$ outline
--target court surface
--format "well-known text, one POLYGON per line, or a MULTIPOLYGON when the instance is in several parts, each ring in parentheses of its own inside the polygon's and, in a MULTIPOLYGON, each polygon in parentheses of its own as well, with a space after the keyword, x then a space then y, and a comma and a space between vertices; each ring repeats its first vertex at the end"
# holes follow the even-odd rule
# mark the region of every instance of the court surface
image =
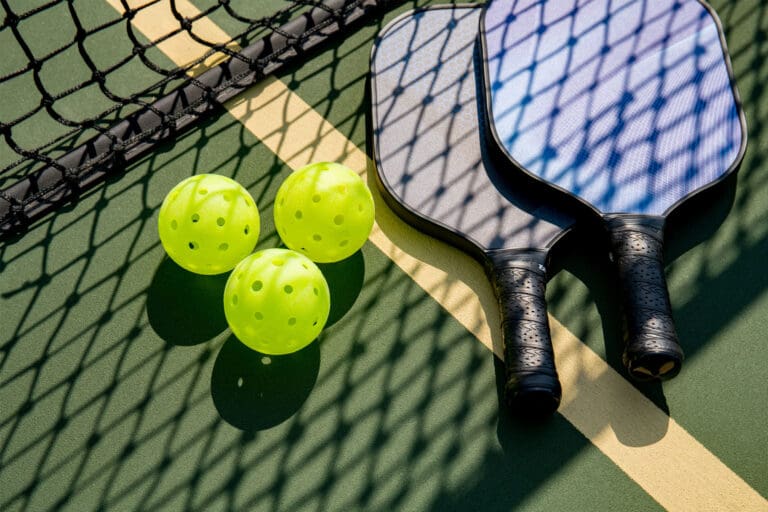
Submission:
MULTIPOLYGON (((0 511, 78 510, 441 510, 768 510, 768 381, 766 375, 768 319, 768 95, 768 5, 757 0, 717 1, 712 3, 723 23, 749 127, 748 151, 738 175, 673 215, 667 228, 667 272, 674 315, 687 358, 681 375, 665 384, 630 384, 621 365, 619 300, 601 237, 579 232, 555 255, 547 299, 564 396, 560 411, 544 425, 522 424, 505 414, 500 402, 499 330, 494 296, 480 266, 467 256, 408 227, 387 208, 375 188, 369 159, 367 73, 374 35, 400 12, 437 2, 407 2, 318 53, 302 65, 290 67, 227 104, 227 111, 161 148, 73 204, 45 218, 24 235, 0 246, 0 511), (377 223, 367 245, 348 260, 321 266, 332 290, 332 317, 318 341, 293 356, 267 358, 242 346, 226 327, 221 298, 227 275, 204 277, 186 273, 166 258, 157 238, 157 215, 165 193, 182 178, 209 171, 233 177, 249 189, 261 211, 260 249, 280 246, 272 218, 273 199, 282 180, 295 169, 318 160, 340 161, 365 175, 376 197, 377 223)), ((169 62, 189 60, 196 46, 170 43, 161 48, 169 62)), ((167 21, 160 8, 156 16, 133 22, 147 39, 167 21)), ((228 20, 213 18, 197 23, 213 38, 226 36, 228 20)), ((92 1, 95 16, 116 16, 120 1, 92 1)), ((212 2, 183 0, 176 3, 191 14, 212 2)), ((12 99, 2 98, 0 111, 14 108, 12 99)))

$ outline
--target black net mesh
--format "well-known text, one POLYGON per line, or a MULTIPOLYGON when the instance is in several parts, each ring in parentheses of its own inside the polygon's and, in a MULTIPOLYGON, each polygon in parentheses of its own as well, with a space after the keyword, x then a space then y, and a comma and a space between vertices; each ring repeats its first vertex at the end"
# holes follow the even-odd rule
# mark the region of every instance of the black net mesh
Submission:
POLYGON ((192 0, 109 0, 89 1, 55 0, 44 2, 29 0, 0 0, 0 49, 0 98, 7 103, 0 113, 0 237, 22 232, 29 223, 124 168, 125 164, 185 128, 240 91, 333 36, 349 31, 356 21, 376 14, 394 0, 192 0), (163 45, 198 46, 195 57, 186 62, 171 62, 163 52, 163 45), (174 23, 157 26, 153 18, 161 9, 174 23), (152 35, 134 25, 142 16, 152 35))

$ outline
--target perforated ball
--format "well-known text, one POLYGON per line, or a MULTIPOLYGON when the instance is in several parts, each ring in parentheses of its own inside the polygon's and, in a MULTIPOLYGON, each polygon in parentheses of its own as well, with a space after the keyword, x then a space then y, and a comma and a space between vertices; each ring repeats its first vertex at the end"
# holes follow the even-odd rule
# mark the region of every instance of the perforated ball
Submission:
POLYGON ((253 251, 258 240, 260 225, 259 211, 253 199, 246 189, 232 179, 220 175, 200 174, 183 180, 168 193, 160 209, 158 227, 160 240, 169 257, 181 267, 194 273, 210 275, 224 273, 234 268, 236 264, 253 251))
POLYGON ((364 244, 371 232, 374 221, 374 205, 371 192, 361 178, 354 171, 340 164, 323 162, 309 165, 295 172, 284 181, 277 192, 274 210, 274 219, 279 234, 286 246, 304 254, 316 262, 326 263, 339 261, 352 255, 364 244))
POLYGON ((259 352, 274 355, 288 354, 300 350, 316 339, 325 325, 330 311, 330 293, 326 280, 317 266, 305 256, 289 249, 267 249, 250 255, 238 264, 228 279, 224 294, 224 309, 227 320, 235 336, 247 346, 259 352))

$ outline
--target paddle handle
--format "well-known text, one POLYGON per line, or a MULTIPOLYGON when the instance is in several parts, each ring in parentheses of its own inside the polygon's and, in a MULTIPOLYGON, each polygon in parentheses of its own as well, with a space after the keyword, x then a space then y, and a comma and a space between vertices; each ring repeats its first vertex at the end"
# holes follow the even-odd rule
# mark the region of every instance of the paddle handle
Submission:
POLYGON ((670 379, 679 373, 684 355, 678 341, 664 272, 663 253, 663 239, 664 219, 660 217, 623 215, 607 218, 613 260, 617 268, 623 298, 625 347, 622 360, 630 375, 637 380, 670 379))
POLYGON ((546 284, 545 255, 530 257, 512 254, 493 257, 490 270, 491 278, 499 305, 504 351, 505 373, 505 401, 513 412, 530 417, 544 417, 553 414, 559 405, 562 392, 556 369, 547 312, 545 293, 546 284))

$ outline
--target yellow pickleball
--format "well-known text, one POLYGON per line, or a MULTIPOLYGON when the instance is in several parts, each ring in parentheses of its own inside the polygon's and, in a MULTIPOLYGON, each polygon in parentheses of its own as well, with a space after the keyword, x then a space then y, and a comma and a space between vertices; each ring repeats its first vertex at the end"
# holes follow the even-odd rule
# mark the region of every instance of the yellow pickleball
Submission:
POLYGON ((170 191, 163 202, 159 213, 158 226, 160 240, 169 257, 181 267, 195 273, 209 275, 227 272, 253 251, 258 240, 260 229, 259 211, 252 197, 245 188, 230 178, 212 174, 199 174, 183 180, 170 191))
POLYGON ((330 293, 327 282, 318 267, 304 255, 292 250, 276 248, 258 251, 240 262, 229 277, 224 292, 224 309, 227 322, 237 338, 251 349, 270 355, 280 355, 296 352, 315 340, 325 326, 330 310, 330 293))
POLYGON ((281 185, 276 196, 274 211, 274 220, 279 235, 287 247, 302 253, 315 262, 326 263, 339 261, 350 256, 360 249, 370 235, 374 222, 374 202, 370 191, 358 174, 341 164, 322 162, 308 165, 290 175, 281 185))

